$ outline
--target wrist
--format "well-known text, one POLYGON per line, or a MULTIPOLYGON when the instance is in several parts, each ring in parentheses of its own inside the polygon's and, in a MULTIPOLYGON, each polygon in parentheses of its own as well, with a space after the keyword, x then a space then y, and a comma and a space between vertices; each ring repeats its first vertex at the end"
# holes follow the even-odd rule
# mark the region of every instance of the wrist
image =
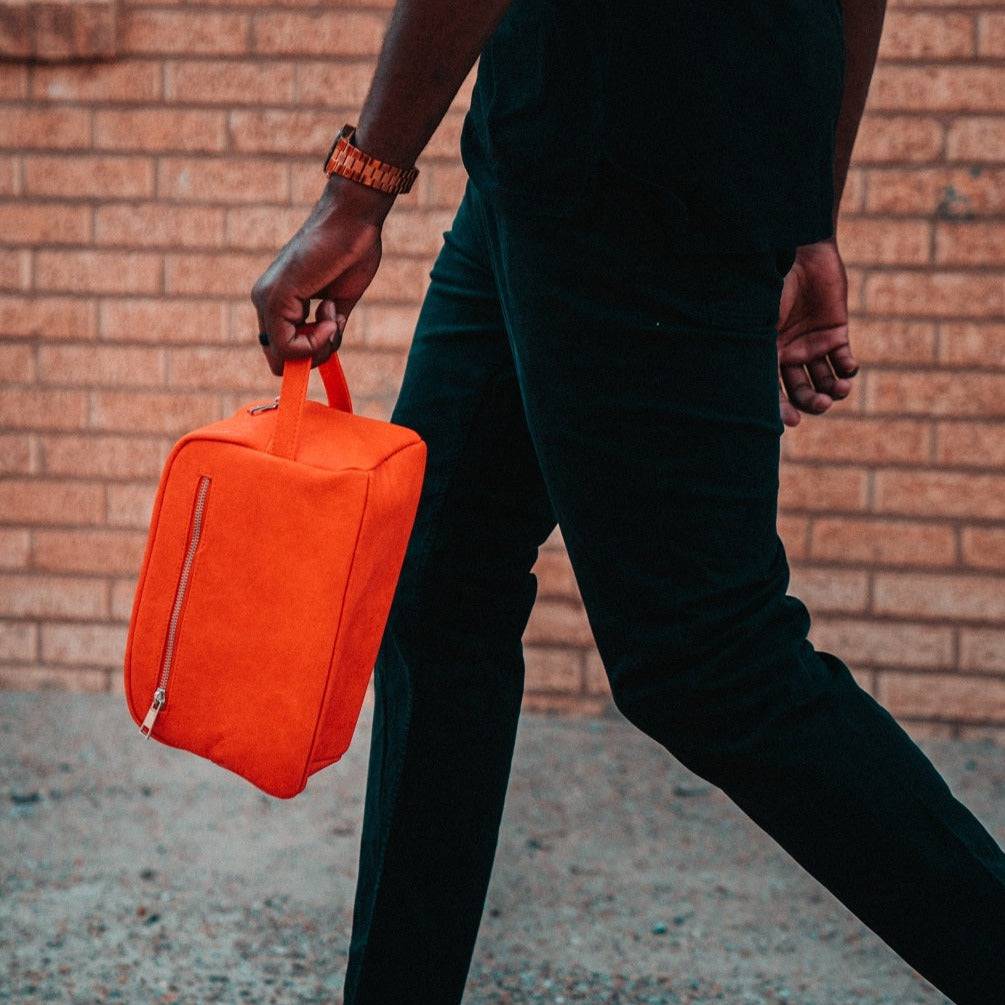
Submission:
POLYGON ((381 227, 396 198, 396 194, 387 193, 337 174, 332 174, 327 180, 321 200, 342 216, 346 215, 381 227))

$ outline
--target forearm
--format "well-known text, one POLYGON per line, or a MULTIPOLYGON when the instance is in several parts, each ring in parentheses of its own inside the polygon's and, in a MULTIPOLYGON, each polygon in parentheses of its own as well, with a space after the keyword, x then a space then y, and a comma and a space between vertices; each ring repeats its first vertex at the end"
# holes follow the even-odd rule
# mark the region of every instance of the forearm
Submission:
POLYGON ((413 165, 442 119, 482 49, 511 0, 398 0, 392 14, 371 83, 358 118, 355 142, 364 151, 401 168, 413 165))
POLYGON ((836 224, 856 136, 868 93, 879 46, 887 0, 841 0, 844 24, 845 68, 843 97, 837 126, 834 170, 835 190, 833 217, 836 224))

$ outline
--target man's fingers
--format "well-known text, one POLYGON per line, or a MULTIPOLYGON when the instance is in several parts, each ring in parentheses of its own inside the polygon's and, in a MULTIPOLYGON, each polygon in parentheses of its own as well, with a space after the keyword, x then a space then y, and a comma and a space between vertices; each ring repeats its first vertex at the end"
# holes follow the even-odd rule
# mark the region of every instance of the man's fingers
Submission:
MULTIPOLYGON (((848 342, 847 326, 838 326, 806 332, 787 339, 783 336, 779 343, 781 360, 787 364, 807 364, 828 354, 845 350, 847 358, 855 365, 848 342)), ((839 376, 849 376, 849 373, 840 373, 839 376)))
POLYGON ((787 364, 780 367, 780 372, 789 401, 796 407, 803 411, 813 414, 820 414, 830 407, 833 402, 829 395, 816 391, 806 371, 802 366, 787 364))
POLYGON ((845 378, 853 377, 858 371, 859 365, 849 345, 845 343, 831 351, 830 357, 833 368, 838 377, 845 378))

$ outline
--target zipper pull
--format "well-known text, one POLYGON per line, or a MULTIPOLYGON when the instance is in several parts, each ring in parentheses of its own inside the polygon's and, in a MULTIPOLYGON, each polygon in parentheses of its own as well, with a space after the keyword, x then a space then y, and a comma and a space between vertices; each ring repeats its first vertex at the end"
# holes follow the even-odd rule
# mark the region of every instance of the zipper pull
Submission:
POLYGON ((155 691, 152 703, 140 727, 141 733, 148 738, 150 737, 152 728, 159 712, 166 702, 166 693, 164 688, 158 687, 155 691))
POLYGON ((246 410, 251 414, 256 414, 259 412, 278 408, 279 400, 278 394, 275 399, 269 403, 252 406, 246 410))

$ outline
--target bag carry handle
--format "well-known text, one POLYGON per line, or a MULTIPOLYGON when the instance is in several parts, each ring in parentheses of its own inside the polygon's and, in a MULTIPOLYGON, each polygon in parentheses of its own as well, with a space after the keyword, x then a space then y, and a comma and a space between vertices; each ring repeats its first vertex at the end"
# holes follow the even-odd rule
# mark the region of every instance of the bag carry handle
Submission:
MULTIPOLYGON (((312 366, 312 359, 308 356, 300 358, 285 359, 275 427, 266 452, 289 459, 295 459, 300 429, 312 366)), ((350 394, 338 354, 336 351, 323 363, 318 366, 326 392, 329 407, 352 414, 353 409, 350 394)))

